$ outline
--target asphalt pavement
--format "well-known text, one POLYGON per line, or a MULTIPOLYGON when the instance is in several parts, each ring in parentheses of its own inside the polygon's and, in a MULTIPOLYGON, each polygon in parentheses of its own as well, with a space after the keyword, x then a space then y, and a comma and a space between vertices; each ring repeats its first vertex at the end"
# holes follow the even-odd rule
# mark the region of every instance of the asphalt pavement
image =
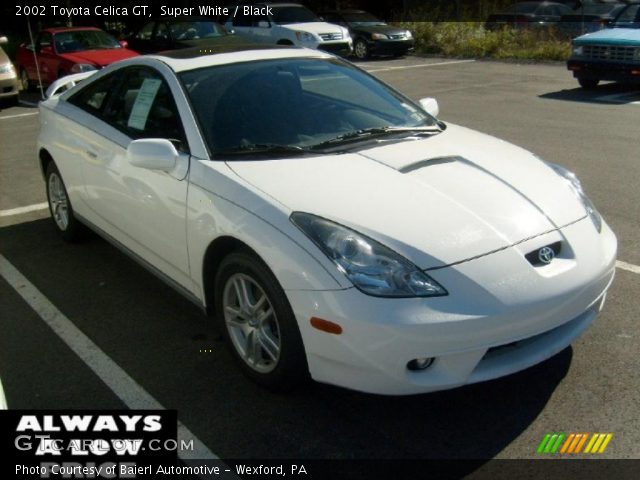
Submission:
POLYGON ((535 450, 546 432, 611 432, 614 436, 602 458, 640 458, 640 339, 637 316, 640 311, 640 155, 637 148, 640 129, 640 89, 606 83, 594 91, 582 91, 562 64, 526 64, 412 58, 363 62, 361 66, 414 99, 430 96, 438 98, 442 120, 470 127, 515 143, 576 172, 586 190, 619 238, 619 268, 604 309, 595 324, 571 347, 539 365, 506 378, 444 392, 407 397, 372 396, 316 383, 290 394, 276 394, 257 387, 242 376, 213 327, 211 319, 96 235, 81 244, 67 245, 57 235, 44 208, 45 189, 36 161, 35 144, 39 119, 36 94, 24 95, 21 105, 0 110, 0 253, 21 276, 0 275, 0 374, 10 408, 88 408, 115 409, 136 404, 137 399, 120 380, 128 378, 165 408, 178 409, 180 421, 212 452, 223 458, 505 458, 536 458, 535 450), (52 329, 46 319, 63 320, 63 332, 76 331, 94 347, 119 368, 112 378, 96 372, 94 361, 71 349, 68 336, 52 329), (18 293, 26 284, 37 289, 42 296, 26 298, 18 293))

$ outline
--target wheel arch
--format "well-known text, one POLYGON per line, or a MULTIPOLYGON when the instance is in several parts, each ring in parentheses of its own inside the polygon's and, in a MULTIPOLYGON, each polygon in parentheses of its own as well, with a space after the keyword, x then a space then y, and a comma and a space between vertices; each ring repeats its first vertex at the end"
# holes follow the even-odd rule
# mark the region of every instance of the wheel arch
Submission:
POLYGON ((225 257, 231 253, 241 251, 251 254, 265 263, 257 252, 242 241, 232 236, 224 235, 213 240, 208 246, 205 252, 202 268, 202 279, 205 307, 207 314, 213 314, 215 306, 215 278, 221 263, 225 257))
POLYGON ((51 154, 45 148, 41 148, 39 152, 39 162, 43 178, 45 178, 48 165, 52 162, 55 163, 53 158, 51 154))

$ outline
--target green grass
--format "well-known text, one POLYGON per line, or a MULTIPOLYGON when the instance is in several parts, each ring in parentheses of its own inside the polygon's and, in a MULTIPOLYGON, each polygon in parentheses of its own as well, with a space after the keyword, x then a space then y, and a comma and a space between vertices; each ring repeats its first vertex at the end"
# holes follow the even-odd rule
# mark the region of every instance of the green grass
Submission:
POLYGON ((486 30, 481 22, 443 22, 439 23, 425 22, 403 22, 399 24, 412 31, 416 40, 416 52, 426 54, 436 54, 454 57, 489 58, 504 59, 533 60, 566 60, 570 53, 570 41, 559 37, 551 30, 523 30, 505 29, 497 31, 486 30))

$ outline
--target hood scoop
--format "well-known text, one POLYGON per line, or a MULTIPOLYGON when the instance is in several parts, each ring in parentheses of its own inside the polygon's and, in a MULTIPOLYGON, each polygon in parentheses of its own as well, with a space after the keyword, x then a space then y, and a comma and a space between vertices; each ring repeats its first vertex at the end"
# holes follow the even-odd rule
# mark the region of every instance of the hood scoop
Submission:
POLYGON ((440 157, 433 157, 435 158, 421 160, 401 167, 398 171, 404 174, 412 172, 421 169, 425 167, 448 163, 461 162, 468 162, 468 160, 462 157, 458 156, 444 156, 440 157))

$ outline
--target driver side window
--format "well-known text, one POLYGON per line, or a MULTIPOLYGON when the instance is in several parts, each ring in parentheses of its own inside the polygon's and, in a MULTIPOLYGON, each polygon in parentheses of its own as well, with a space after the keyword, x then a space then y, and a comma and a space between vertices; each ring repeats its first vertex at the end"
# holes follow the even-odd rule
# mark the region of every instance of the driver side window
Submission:
POLYGON ((128 70, 123 80, 104 114, 104 120, 133 139, 148 138, 165 138, 175 143, 177 148, 184 151, 188 150, 184 129, 175 104, 170 88, 158 72, 150 68, 142 68, 136 67, 128 70))

